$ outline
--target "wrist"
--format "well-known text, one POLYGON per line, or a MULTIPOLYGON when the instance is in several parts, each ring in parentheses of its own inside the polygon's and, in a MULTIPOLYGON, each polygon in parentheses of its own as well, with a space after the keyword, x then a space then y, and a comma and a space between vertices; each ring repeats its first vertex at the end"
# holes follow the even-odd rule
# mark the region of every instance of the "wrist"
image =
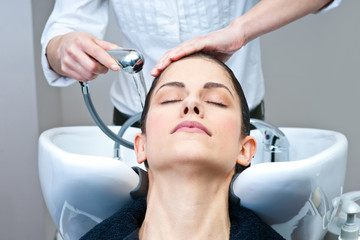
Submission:
POLYGON ((58 73, 59 74, 61 74, 60 70, 58 66, 60 65, 59 44, 60 40, 62 36, 61 35, 53 38, 49 41, 47 46, 46 49, 46 53, 45 51, 46 56, 50 69, 58 73))
POLYGON ((243 44, 242 43, 243 47, 245 45, 253 39, 254 38, 251 38, 249 30, 248 32, 248 27, 246 21, 245 21, 246 19, 241 16, 233 20, 229 26, 229 27, 233 33, 234 32, 236 36, 237 34, 237 39, 239 39, 243 44))

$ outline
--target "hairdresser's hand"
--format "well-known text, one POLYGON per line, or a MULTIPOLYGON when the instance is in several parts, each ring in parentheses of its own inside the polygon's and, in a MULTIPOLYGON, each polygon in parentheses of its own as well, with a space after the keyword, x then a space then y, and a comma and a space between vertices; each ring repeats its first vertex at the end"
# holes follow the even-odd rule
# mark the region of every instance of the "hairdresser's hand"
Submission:
POLYGON ((119 48, 117 45, 98 39, 89 33, 79 32, 72 32, 67 34, 55 37, 49 42, 47 49, 47 55, 48 61, 52 69, 59 74, 65 76, 84 82, 94 79, 100 74, 104 74, 110 69, 114 71, 118 71, 119 67, 116 61, 105 51, 110 49, 119 48))
POLYGON ((183 43, 177 47, 166 52, 162 58, 158 62, 151 72, 151 75, 158 76, 162 70, 164 70, 170 63, 190 54, 201 51, 214 56, 225 63, 232 55, 232 54, 238 50, 245 44, 246 40, 244 32, 241 27, 237 23, 233 22, 232 24, 227 27, 212 33, 201 36, 188 41, 183 43))

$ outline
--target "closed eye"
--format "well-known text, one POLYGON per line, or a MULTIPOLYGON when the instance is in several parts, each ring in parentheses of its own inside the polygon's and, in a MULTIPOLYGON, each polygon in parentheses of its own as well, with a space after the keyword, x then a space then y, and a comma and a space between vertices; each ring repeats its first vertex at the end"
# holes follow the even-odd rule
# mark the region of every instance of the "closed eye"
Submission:
POLYGON ((172 99, 170 100, 166 100, 161 102, 161 104, 165 104, 174 103, 182 101, 181 99, 172 99))
POLYGON ((207 103, 215 105, 220 107, 225 108, 227 107, 227 105, 220 102, 212 101, 206 101, 207 103))

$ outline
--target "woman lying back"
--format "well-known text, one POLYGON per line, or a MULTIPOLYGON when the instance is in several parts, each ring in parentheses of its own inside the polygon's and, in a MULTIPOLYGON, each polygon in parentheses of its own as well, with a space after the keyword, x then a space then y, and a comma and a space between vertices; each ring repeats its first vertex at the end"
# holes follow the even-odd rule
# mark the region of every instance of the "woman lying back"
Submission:
POLYGON ((249 110, 241 86, 229 68, 221 62, 201 53, 183 58, 169 65, 161 75, 155 79, 147 97, 142 118, 142 133, 135 137, 135 152, 139 163, 145 162, 148 169, 149 186, 146 198, 135 200, 129 205, 101 223, 85 235, 82 239, 139 239, 144 240, 157 239, 198 239, 284 239, 248 209, 240 206, 239 202, 229 200, 234 197, 229 191, 231 181, 244 167, 248 166, 256 150, 256 142, 250 135, 249 110))

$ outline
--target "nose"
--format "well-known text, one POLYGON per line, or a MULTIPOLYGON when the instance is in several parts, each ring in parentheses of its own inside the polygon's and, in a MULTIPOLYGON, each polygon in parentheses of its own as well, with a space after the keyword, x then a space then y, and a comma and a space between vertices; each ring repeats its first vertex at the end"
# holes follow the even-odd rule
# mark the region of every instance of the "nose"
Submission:
POLYGON ((186 101, 185 100, 182 110, 182 116, 185 116, 191 114, 197 115, 197 116, 202 118, 203 116, 203 109, 201 105, 198 100, 194 99, 190 99, 186 101))

